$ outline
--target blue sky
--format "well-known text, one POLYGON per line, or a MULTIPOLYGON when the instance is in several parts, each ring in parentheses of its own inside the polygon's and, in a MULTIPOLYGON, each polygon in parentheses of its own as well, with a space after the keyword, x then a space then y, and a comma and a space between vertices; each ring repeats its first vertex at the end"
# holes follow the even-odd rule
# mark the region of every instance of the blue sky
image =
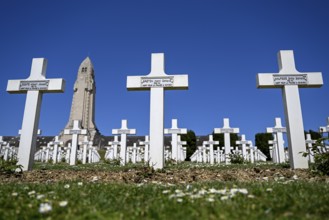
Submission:
POLYGON ((29 76, 32 58, 43 57, 48 59, 47 78, 64 78, 66 82, 66 89, 64 94, 44 94, 39 125, 45 135, 57 135, 68 121, 72 98, 73 88, 79 65, 88 55, 91 59, 95 69, 97 91, 96 96, 96 124, 102 134, 109 135, 112 129, 121 127, 121 119, 128 119, 128 127, 137 129, 137 135, 147 135, 149 128, 149 103, 150 95, 148 91, 126 91, 126 76, 147 75, 150 71, 151 53, 165 52, 165 66, 167 74, 189 74, 189 90, 167 91, 165 95, 165 127, 171 127, 171 118, 177 118, 179 127, 191 129, 199 135, 210 134, 214 128, 223 127, 223 117, 229 117, 231 127, 240 127, 240 134, 246 134, 246 138, 254 141, 254 135, 274 125, 274 117, 281 117, 285 125, 281 93, 280 89, 256 89, 256 73, 278 73, 277 52, 281 50, 294 50, 297 69, 301 72, 316 72, 320 70, 323 74, 324 86, 319 89, 300 89, 304 126, 306 130, 315 130, 324 125, 329 114, 328 102, 329 94, 328 82, 329 62, 329 3, 325 0, 272 0, 266 1, 246 0, 148 0, 86 1, 82 0, 32 1, 3 0, 0 4, 0 59, 1 63, 0 98, 1 106, 0 123, 0 135, 16 135, 21 126, 26 96, 6 93, 7 81, 11 79, 23 79, 29 76))

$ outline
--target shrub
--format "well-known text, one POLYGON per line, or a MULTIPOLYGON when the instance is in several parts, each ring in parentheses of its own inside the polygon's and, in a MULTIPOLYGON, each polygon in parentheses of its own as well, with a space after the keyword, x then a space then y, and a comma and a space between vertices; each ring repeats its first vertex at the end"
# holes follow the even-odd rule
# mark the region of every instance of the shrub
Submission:
POLYGON ((314 163, 312 167, 312 169, 321 174, 328 175, 329 175, 329 151, 321 152, 318 149, 318 147, 325 148, 325 141, 328 141, 329 139, 327 138, 321 138, 316 141, 316 142, 312 147, 310 150, 310 152, 303 152, 303 156, 306 157, 310 154, 314 156, 314 163))
POLYGON ((235 154, 230 154, 229 157, 232 164, 241 164, 245 163, 245 159, 244 158, 241 154, 237 153, 233 153, 235 154))

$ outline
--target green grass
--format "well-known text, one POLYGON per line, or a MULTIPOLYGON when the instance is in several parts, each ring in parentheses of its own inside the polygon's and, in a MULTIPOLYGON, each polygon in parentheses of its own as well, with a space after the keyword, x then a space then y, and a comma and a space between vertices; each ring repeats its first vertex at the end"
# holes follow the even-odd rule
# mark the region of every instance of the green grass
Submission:
POLYGON ((110 219, 328 219, 329 213, 329 184, 323 183, 291 182, 286 184, 274 182, 231 183, 215 182, 187 185, 171 185, 149 184, 145 185, 92 183, 65 182, 53 184, 0 184, 0 219, 110 219), (236 193, 234 197, 222 200, 226 195, 217 192, 226 188, 228 192, 234 188, 246 188, 249 194, 236 193), (51 211, 44 213, 39 212, 40 203, 48 203, 52 207, 51 211), (58 205, 63 201, 68 201, 67 205, 63 207, 58 205))

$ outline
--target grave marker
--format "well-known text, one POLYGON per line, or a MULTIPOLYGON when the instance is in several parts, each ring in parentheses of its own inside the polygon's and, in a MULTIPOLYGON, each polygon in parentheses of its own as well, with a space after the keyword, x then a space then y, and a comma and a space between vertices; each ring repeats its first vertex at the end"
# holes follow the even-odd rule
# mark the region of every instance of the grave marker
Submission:
POLYGON ((225 163, 228 164, 229 162, 229 155, 231 150, 230 135, 232 133, 239 133, 239 128, 231 128, 229 124, 229 118, 224 118, 223 121, 224 125, 223 128, 215 128, 214 131, 215 134, 224 133, 224 137, 225 155, 225 163))
POLYGON ((288 148, 291 168, 295 169, 298 168, 308 168, 308 163, 307 158, 303 157, 300 153, 306 151, 302 113, 299 94, 299 87, 304 88, 321 87, 323 84, 322 76, 321 72, 307 73, 301 73, 296 70, 295 65, 293 50, 282 50, 278 53, 279 73, 270 73, 266 74, 262 73, 257 74, 257 88, 281 88, 282 90, 286 121, 288 142, 289 146, 288 148))
POLYGON ((213 147, 214 145, 218 145, 219 143, 219 141, 214 141, 213 139, 213 135, 209 135, 209 140, 204 142, 205 145, 209 145, 210 162, 210 164, 214 164, 214 151, 213 147))
POLYGON ((177 121, 177 119, 172 119, 172 127, 169 129, 165 129, 164 132, 166 134, 172 134, 172 143, 171 141, 172 147, 172 159, 174 160, 178 160, 179 156, 179 150, 177 144, 178 138, 177 140, 178 134, 185 134, 187 133, 187 129, 185 128, 178 128, 177 121))
POLYGON ((112 142, 108 142, 109 145, 113 147, 113 159, 117 159, 118 155, 118 150, 117 152, 118 148, 119 144, 120 146, 120 142, 118 140, 118 136, 114 136, 114 140, 112 142))
POLYGON ((126 163, 126 153, 127 135, 130 134, 136 134, 136 129, 128 129, 127 126, 127 120, 122 120, 121 123, 121 128, 119 129, 112 129, 112 134, 119 134, 121 135, 120 150, 120 161, 121 165, 125 165, 126 163))
POLYGON ((146 165, 149 161, 149 146, 150 142, 149 140, 149 136, 145 136, 145 140, 144 142, 142 141, 139 142, 140 145, 144 145, 145 146, 144 151, 144 162, 146 165))
POLYGON ((241 140, 237 141, 236 140, 236 144, 241 145, 242 151, 242 156, 245 158, 243 159, 247 159, 246 145, 251 145, 251 141, 247 140, 246 139, 244 134, 241 135, 241 140))
POLYGON ((55 136, 55 140, 53 142, 54 147, 53 156, 53 162, 54 164, 57 163, 58 153, 58 149, 62 144, 63 146, 63 142, 59 140, 59 137, 57 136, 55 136))
POLYGON ((316 143, 316 141, 311 139, 311 135, 310 134, 306 134, 306 139, 305 141, 307 145, 307 151, 309 154, 308 153, 309 162, 312 163, 314 162, 314 158, 312 149, 312 145, 315 143, 316 143))
POLYGON ((167 89, 173 90, 176 89, 188 89, 188 75, 167 75, 164 70, 164 53, 152 53, 151 71, 149 75, 143 76, 127 76, 127 90, 150 90, 150 164, 156 169, 163 169, 165 160, 164 159, 164 90, 167 89))
POLYGON ((64 134, 67 134, 72 135, 72 143, 70 153, 70 165, 76 165, 77 154, 78 136, 78 135, 82 134, 83 135, 87 134, 87 130, 85 129, 81 129, 80 126, 80 121, 78 120, 74 120, 73 123, 73 128, 71 129, 66 129, 64 130, 64 134))
POLYGON ((84 140, 81 142, 79 142, 79 145, 83 145, 82 161, 82 164, 86 164, 87 158, 87 147, 91 145, 92 147, 93 142, 92 142, 88 140, 88 136, 84 136, 84 140))
POLYGON ((285 161, 284 149, 284 145, 283 132, 284 134, 286 132, 286 128, 281 126, 283 125, 281 123, 281 118, 275 118, 275 127, 271 128, 267 128, 266 131, 268 133, 273 133, 274 136, 276 136, 276 143, 275 147, 276 147, 275 151, 277 154, 277 159, 278 159, 277 163, 284 163, 285 161))
POLYGON ((7 86, 7 92, 14 94, 23 93, 27 93, 24 113, 22 125, 22 132, 20 140, 18 155, 18 164, 22 165, 22 168, 24 171, 31 170, 33 165, 34 160, 34 156, 36 145, 37 133, 40 115, 41 106, 42 98, 43 93, 51 93, 64 92, 65 82, 63 79, 46 79, 47 60, 43 58, 33 58, 32 65, 30 75, 27 79, 23 80, 9 80, 7 86))

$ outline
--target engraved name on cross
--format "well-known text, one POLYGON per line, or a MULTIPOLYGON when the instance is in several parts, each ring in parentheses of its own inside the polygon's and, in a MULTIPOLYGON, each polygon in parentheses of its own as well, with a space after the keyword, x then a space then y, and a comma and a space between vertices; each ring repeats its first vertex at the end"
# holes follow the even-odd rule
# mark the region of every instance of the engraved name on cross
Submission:
POLYGON ((257 74, 257 88, 281 88, 282 90, 283 101, 285 113, 285 117, 287 129, 287 134, 289 155, 291 168, 295 169, 298 168, 308 168, 308 163, 307 158, 303 157, 300 153, 306 151, 302 113, 299 94, 299 87, 304 88, 315 88, 323 86, 323 81, 321 72, 307 73, 301 73, 296 70, 295 65, 293 50, 282 50, 278 52, 279 73, 266 73, 268 74, 261 73, 257 74))
POLYGON ((43 93, 60 93, 64 92, 65 85, 65 81, 62 79, 46 79, 47 60, 43 58, 33 58, 31 70, 30 75, 27 79, 23 80, 9 80, 7 86, 7 92, 13 94, 23 93, 27 93, 22 126, 22 133, 21 135, 18 153, 18 164, 23 165, 22 169, 25 171, 27 170, 31 170, 33 165, 36 146, 37 133, 39 121, 42 98, 43 93))
POLYGON ((152 53, 151 72, 146 76, 127 76, 127 90, 150 90, 150 164, 156 169, 162 169, 164 166, 164 90, 187 89, 188 87, 188 75, 167 75, 164 70, 164 53, 152 53))

